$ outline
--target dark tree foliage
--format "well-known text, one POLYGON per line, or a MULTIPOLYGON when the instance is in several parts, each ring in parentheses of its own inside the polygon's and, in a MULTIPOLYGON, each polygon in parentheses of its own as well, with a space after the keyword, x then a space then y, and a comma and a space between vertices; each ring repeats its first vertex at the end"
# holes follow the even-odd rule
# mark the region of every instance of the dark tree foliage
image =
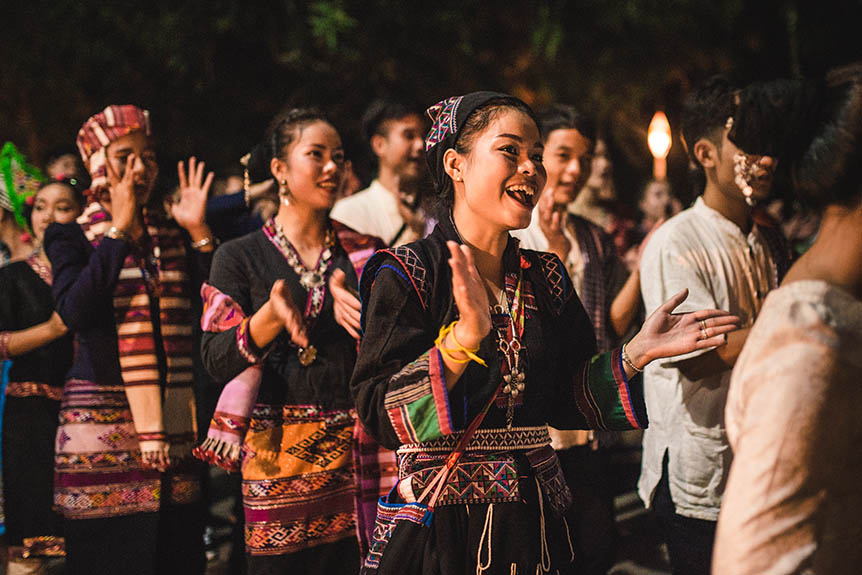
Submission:
MULTIPOLYGON (((194 153, 216 168, 230 167, 259 139, 269 119, 282 107, 313 103, 327 110, 339 125, 351 155, 362 163, 365 145, 358 139, 358 121, 366 104, 378 96, 398 97, 423 108, 448 95, 482 88, 509 91, 537 106, 560 100, 591 110, 600 118, 620 154, 616 165, 623 195, 632 195, 639 180, 648 176, 651 163, 644 132, 654 110, 664 109, 675 127, 684 93, 702 77, 721 71, 743 81, 822 72, 829 67, 862 57, 859 29, 862 0, 807 2, 800 1, 600 0, 550 0, 495 2, 471 0, 430 2, 414 0, 211 1, 206 2, 10 0, 2 9, 3 37, 0 48, 0 139, 15 140, 38 162, 51 147, 72 142, 83 119, 110 103, 135 103, 150 108, 166 171, 170 161, 194 153)), ((677 139, 669 158, 670 177, 677 182, 685 172, 685 156, 677 139)))

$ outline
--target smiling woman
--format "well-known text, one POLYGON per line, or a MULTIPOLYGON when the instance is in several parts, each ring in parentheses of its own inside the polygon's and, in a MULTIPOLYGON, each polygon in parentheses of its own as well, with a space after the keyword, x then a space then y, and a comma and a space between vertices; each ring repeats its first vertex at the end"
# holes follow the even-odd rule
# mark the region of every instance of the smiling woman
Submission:
POLYGON ((378 507, 377 528, 363 569, 364 573, 498 573, 573 572, 572 538, 563 515, 571 499, 548 435, 547 424, 563 429, 632 429, 647 425, 639 370, 651 360, 719 344, 737 319, 715 309, 674 316, 670 312, 686 298, 683 291, 665 304, 627 345, 596 356, 596 343, 590 321, 573 289, 561 261, 553 254, 521 249, 508 232, 528 226, 538 192, 544 187, 543 146, 534 115, 526 104, 514 97, 491 92, 478 92, 442 101, 428 111, 434 123, 426 140, 426 156, 446 210, 434 232, 427 239, 377 253, 367 264, 361 282, 363 340, 351 383, 361 422, 384 446, 398 450, 400 481, 378 507))
POLYGON ((355 417, 347 384, 356 358, 356 340, 335 321, 327 281, 339 269, 347 285, 355 288, 364 262, 382 243, 331 220, 328 216, 344 176, 344 154, 339 134, 319 111, 298 108, 276 119, 262 146, 258 146, 249 164, 269 167, 267 174, 249 174, 255 182, 270 176, 278 183, 280 200, 279 212, 259 230, 222 246, 215 257, 209 285, 205 286, 202 356, 211 376, 224 385, 207 439, 197 452, 201 458, 242 471, 249 574, 254 575, 274 573, 347 573, 356 568, 359 556, 355 525, 352 445, 355 417))

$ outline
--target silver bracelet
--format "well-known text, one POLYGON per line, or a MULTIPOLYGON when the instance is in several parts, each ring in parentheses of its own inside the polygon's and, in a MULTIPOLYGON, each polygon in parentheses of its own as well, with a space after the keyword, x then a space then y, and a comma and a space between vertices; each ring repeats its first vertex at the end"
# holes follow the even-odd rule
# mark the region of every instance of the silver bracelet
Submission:
POLYGON ((627 352, 626 347, 627 344, 623 344, 621 351, 621 358, 624 363, 630 367, 637 373, 642 373, 643 369, 636 366, 631 360, 627 352))
POLYGON ((125 231, 121 230, 114 226, 111 226, 105 234, 106 237, 123 241, 129 241, 129 236, 125 231))
POLYGON ((213 237, 209 236, 199 240, 191 243, 191 247, 196 250, 199 250, 204 247, 213 243, 213 237))

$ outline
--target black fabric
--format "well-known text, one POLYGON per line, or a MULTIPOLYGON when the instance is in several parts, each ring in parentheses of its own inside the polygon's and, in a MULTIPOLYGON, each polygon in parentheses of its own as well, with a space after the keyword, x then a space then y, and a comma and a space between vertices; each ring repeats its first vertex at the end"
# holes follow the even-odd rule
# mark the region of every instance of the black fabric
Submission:
POLYGON ((355 538, 347 538, 339 541, 309 548, 287 555, 263 556, 247 555, 248 575, 331 574, 343 574, 348 575, 358 573, 360 566, 360 558, 358 544, 355 538))
POLYGON ((428 109, 428 113, 432 121, 432 126, 426 144, 426 159, 436 185, 439 189, 447 176, 443 167, 443 156, 449 148, 453 148, 461 129, 469 116, 472 112, 490 100, 509 96, 502 93, 487 91, 478 91, 458 97, 449 98, 428 109), (453 106, 452 117, 447 114, 446 106, 451 102, 453 106), (435 131, 440 137, 432 142, 435 131))
POLYGON ((669 458, 665 453, 662 478, 657 486, 653 499, 653 506, 667 545, 673 575, 709 575, 711 571, 711 561, 714 545, 717 522, 686 517, 676 513, 669 489, 667 463, 669 458))
MULTIPOLYGON (((325 409, 346 409, 352 407, 348 386, 356 355, 356 341, 334 320, 332 296, 327 291, 323 307, 308 340, 319 350, 315 361, 307 367, 301 366, 296 349, 286 332, 282 332, 270 346, 263 367, 263 377, 257 403, 284 405, 318 405, 325 409)), ((210 283, 237 303, 248 317, 254 314, 269 298, 271 288, 276 280, 283 279, 287 282, 293 300, 301 310, 305 307, 308 292, 299 284, 299 277, 272 242, 260 230, 220 246, 214 259, 210 283)), ((236 346, 236 327, 221 333, 204 333, 202 337, 202 355, 205 366, 217 383, 222 385, 250 366, 236 346)), ((358 283, 355 271, 345 250, 337 244, 334 249, 332 272, 336 268, 345 271, 347 284, 355 289, 358 283)))
MULTIPOLYGON (((21 546, 23 538, 62 535, 61 518, 53 511, 54 447, 60 402, 44 397, 17 397, 7 396, 4 411, 2 435, 4 505, 7 537, 10 545, 21 546)), ((55 310, 50 288, 26 262, 19 261, 0 268, 0 331, 15 331, 31 327, 47 321, 55 310)), ((33 382, 47 384, 54 388, 62 388, 66 371, 71 367, 73 352, 72 336, 67 335, 27 354, 14 358, 10 372, 10 382, 33 382)))
MULTIPOLYGON (((51 289, 25 261, 16 261, 0 268, 0 331, 16 331, 35 326, 49 320, 54 311, 54 301, 51 293, 51 289)), ((66 372, 71 364, 73 351, 72 335, 67 335, 38 349, 14 359, 9 375, 10 381, 31 381, 45 383, 57 388, 63 388, 66 372)))
POLYGON ((612 566, 615 559, 619 536, 616 528, 613 498, 610 488, 607 454, 602 451, 595 451, 589 446, 579 446, 557 452, 566 481, 572 494, 573 502, 566 515, 575 551, 575 571, 580 575, 605 575, 612 566))
POLYGON ((115 517, 64 521, 67 548, 66 575, 157 575, 203 575, 206 565, 202 534, 202 511, 199 505, 164 506, 160 513, 142 513, 115 517))

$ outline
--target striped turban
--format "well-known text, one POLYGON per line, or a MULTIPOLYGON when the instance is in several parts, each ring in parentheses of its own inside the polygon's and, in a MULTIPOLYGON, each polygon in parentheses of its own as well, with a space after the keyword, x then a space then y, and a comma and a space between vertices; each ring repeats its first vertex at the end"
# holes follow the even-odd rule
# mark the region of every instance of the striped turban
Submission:
POLYGON ((133 105, 111 105, 88 119, 79 131, 77 138, 77 146, 86 165, 88 165, 91 178, 91 190, 95 192, 106 189, 108 185, 106 148, 112 142, 132 132, 143 131, 149 136, 151 132, 149 112, 133 105))

